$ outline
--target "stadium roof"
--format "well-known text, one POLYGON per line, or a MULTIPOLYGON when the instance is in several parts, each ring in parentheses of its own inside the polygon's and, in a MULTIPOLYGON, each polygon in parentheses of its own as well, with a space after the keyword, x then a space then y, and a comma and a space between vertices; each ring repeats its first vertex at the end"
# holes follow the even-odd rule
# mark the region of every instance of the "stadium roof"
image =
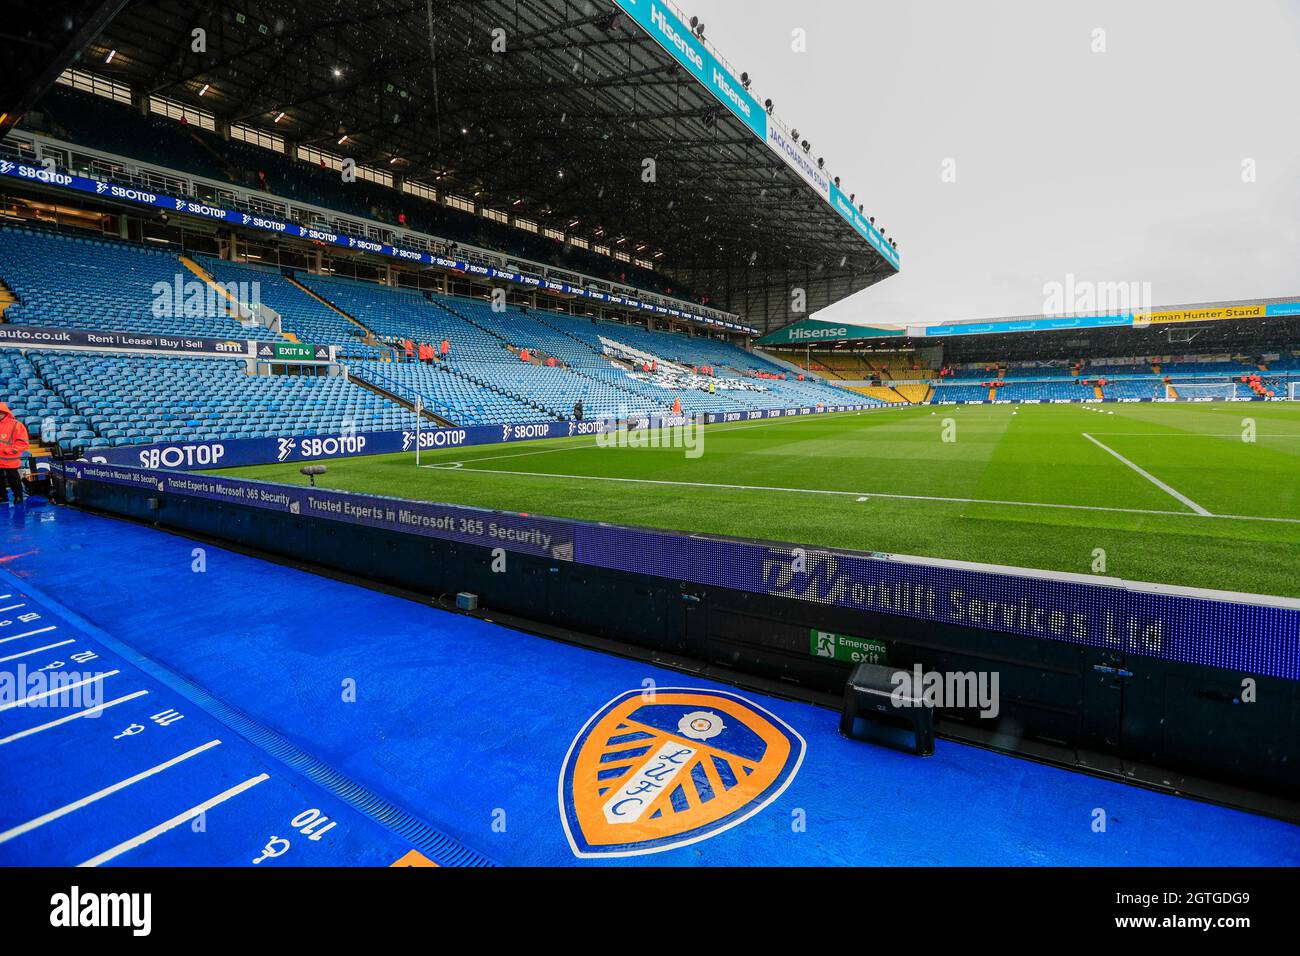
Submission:
POLYGON ((1074 314, 1054 316, 1032 315, 988 319, 958 320, 923 326, 884 325, 862 326, 809 319, 796 322, 763 336, 757 345, 801 345, 853 343, 904 336, 911 339, 979 335, 996 335, 1110 328, 1140 328, 1300 315, 1300 297, 1288 297, 1179 305, 1157 307, 1140 313, 1074 314))
MULTIPOLYGON (((322 5, 273 0, 194 3, 189 0, 131 0, 87 47, 80 62, 149 94, 165 96, 210 111, 223 121, 270 129, 294 142, 344 155, 531 220, 629 251, 765 330, 790 320, 791 289, 805 289, 809 311, 821 308, 896 272, 897 253, 856 215, 851 220, 816 189, 814 160, 800 173, 756 135, 755 124, 697 80, 694 55, 671 54, 638 21, 652 4, 638 0, 337 0, 322 5), (194 30, 205 30, 206 52, 193 51, 194 30), (647 158, 655 161, 655 183, 642 181, 647 158)), ((758 124, 780 138, 783 129, 758 106, 758 124)), ((674 23, 696 51, 706 48, 684 24, 674 23)), ((758 105, 734 76, 735 95, 758 105)))

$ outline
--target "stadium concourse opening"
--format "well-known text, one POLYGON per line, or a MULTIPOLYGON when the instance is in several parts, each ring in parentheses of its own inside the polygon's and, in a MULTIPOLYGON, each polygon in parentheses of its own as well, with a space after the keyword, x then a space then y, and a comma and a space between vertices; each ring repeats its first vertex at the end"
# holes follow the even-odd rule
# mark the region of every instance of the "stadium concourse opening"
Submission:
POLYGON ((870 208, 871 183, 849 183, 707 38, 704 24, 669 4, 606 0, 208 4, 88 4, 29 41, 49 54, 0 115, 0 463, 12 501, 0 537, 0 860, 5 867, 107 867, 1290 866, 1300 863, 1300 298, 1272 297, 1081 314, 862 326, 804 317, 898 274, 902 252, 870 208))

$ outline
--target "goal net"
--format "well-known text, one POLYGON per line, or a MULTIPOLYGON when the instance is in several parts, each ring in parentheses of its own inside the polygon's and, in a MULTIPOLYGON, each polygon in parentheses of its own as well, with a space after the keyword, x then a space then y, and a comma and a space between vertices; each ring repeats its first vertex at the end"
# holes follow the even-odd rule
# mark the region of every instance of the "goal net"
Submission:
POLYGON ((1288 383, 1287 394, 1288 399, 1294 401, 1300 401, 1300 381, 1291 381, 1288 383))
POLYGON ((1176 401, 1196 401, 1231 400, 1236 398, 1238 385, 1232 382, 1208 384, 1204 383, 1174 383, 1166 385, 1166 399, 1176 401))

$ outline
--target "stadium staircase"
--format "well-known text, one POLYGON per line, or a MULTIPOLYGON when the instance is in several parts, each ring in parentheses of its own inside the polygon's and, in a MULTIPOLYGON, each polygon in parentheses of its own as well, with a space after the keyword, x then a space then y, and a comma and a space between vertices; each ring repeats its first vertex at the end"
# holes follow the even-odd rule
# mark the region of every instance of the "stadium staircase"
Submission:
POLYGON ((0 322, 4 321, 4 314, 9 308, 17 303, 17 298, 1 278, 0 280, 0 322))
POLYGON ((848 391, 871 398, 889 404, 907 404, 908 400, 892 387, 882 386, 847 386, 848 391))
POLYGON ((191 130, 186 129, 185 134, 195 145, 200 151, 210 156, 218 168, 222 169, 225 179, 233 183, 239 183, 239 177, 233 173, 228 158, 224 156, 204 139, 191 130))
POLYGON ((435 307, 454 316, 458 319, 494 338, 501 342, 503 348, 508 348, 511 343, 497 331, 482 324, 469 317, 466 312, 451 305, 445 296, 435 297, 432 293, 425 291, 424 298, 435 307))
POLYGON ((560 325, 550 322, 539 312, 529 311, 529 318, 541 325, 565 336, 595 355, 601 355, 591 344, 560 325))
POLYGON ((902 398, 911 404, 919 405, 928 403, 934 391, 933 387, 927 384, 899 384, 892 387, 902 398))
POLYGON ((379 361, 393 361, 393 353, 368 326, 341 308, 300 282, 291 275, 285 274, 282 276, 288 283, 312 298, 360 329, 364 334, 364 344, 383 350, 379 361))
MULTIPOLYGON (((536 410, 547 418, 562 420, 566 419, 566 413, 525 396, 513 392, 464 369, 449 366, 442 366, 448 373, 501 396, 518 401, 536 410)), ((425 299, 433 306, 454 316, 458 319, 499 341, 504 349, 509 350, 511 343, 498 332, 469 317, 464 310, 458 309, 446 301, 446 297, 435 297, 426 291, 425 299)))
MULTIPOLYGON (((233 306, 230 316, 234 321, 239 322, 239 309, 241 305, 236 299, 201 266, 193 260, 185 256, 179 256, 179 260, 182 265, 211 288, 217 292, 233 306)), ((296 338, 282 332, 281 334, 287 339, 296 342, 296 338)))
POLYGON ((565 414, 527 397, 514 393, 472 373, 459 369, 449 367, 445 370, 451 374, 504 397, 519 401, 535 409, 547 417, 559 420, 565 420, 565 414))
MULTIPOLYGON (((514 394, 471 373, 453 368, 447 368, 451 373, 504 396, 520 400, 548 416, 565 421, 568 412, 551 407, 532 399, 514 394)), ((458 309, 447 301, 445 296, 436 298, 426 292, 426 297, 431 304, 500 341, 505 349, 511 349, 511 343, 498 332, 469 317, 466 310, 458 309)), ((529 311, 527 318, 555 331, 562 332, 548 323, 541 322, 536 313, 529 311)), ((568 367, 567 371, 593 381, 603 381, 579 372, 575 369, 568 367)), ((638 393, 619 384, 615 384, 620 390, 639 397, 638 393)), ((595 355, 599 356, 589 343, 578 341, 595 355)))
POLYGON ((372 392, 400 406, 414 414, 418 397, 423 419, 441 427, 455 427, 456 423, 450 419, 436 412, 437 404, 417 392, 412 396, 412 390, 377 372, 357 372, 349 370, 348 379, 358 386, 372 392))
POLYGON ((998 390, 996 387, 990 387, 988 393, 988 401, 993 402, 997 400, 998 390))
POLYGON ((1105 396, 1101 385, 1094 385, 1094 394, 1096 398, 1100 400, 1104 400, 1105 396))

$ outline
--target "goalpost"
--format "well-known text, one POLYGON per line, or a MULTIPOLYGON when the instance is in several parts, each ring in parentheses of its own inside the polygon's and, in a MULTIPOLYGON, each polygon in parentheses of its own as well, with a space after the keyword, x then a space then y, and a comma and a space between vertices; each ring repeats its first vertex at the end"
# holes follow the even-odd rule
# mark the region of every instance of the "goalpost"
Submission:
POLYGON ((1296 401, 1300 401, 1300 380, 1296 380, 1288 382, 1288 387, 1287 396, 1289 400, 1296 401))
POLYGON ((1165 400, 1176 401, 1232 400, 1238 397, 1238 383, 1228 382, 1210 384, 1202 383, 1181 383, 1175 382, 1165 386, 1165 400))

